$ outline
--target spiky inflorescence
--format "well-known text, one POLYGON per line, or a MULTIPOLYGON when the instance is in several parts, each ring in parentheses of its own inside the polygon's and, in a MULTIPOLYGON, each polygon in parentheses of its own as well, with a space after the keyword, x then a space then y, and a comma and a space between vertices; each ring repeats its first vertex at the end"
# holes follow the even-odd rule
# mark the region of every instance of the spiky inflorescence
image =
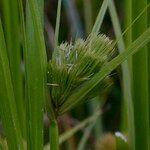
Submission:
MULTIPOLYGON (((68 101, 69 96, 82 86, 85 82, 89 81, 101 68, 103 66, 108 62, 111 57, 113 53, 114 44, 109 39, 109 38, 104 35, 90 35, 85 41, 81 39, 76 40, 74 44, 74 45, 66 43, 60 45, 57 50, 58 50, 57 55, 50 60, 48 67, 48 83, 50 90, 50 96, 56 112, 66 101, 67 100, 68 101)), ((110 81, 109 77, 106 77, 98 86, 94 88, 84 100, 87 99, 94 97, 104 89, 110 85, 110 81)))

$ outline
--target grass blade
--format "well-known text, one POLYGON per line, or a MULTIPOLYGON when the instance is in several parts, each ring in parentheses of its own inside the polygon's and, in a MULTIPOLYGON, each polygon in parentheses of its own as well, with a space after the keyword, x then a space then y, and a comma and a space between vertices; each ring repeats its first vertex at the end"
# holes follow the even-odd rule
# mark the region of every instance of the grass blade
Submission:
POLYGON ((89 34, 90 34, 92 27, 93 23, 92 16, 92 5, 91 0, 83 0, 84 8, 84 13, 85 27, 87 36, 89 34))
POLYGON ((4 32, 6 39, 6 43, 9 60, 10 68, 12 79, 13 88, 15 97, 15 101, 19 118, 20 123, 22 132, 25 136, 25 112, 23 96, 23 84, 21 70, 21 52, 19 44, 20 44, 19 33, 18 27, 19 27, 18 9, 17 0, 12 1, 10 0, 2 0, 3 12, 2 19, 3 17, 4 28, 4 32))
POLYGON ((46 55, 44 39, 43 32, 43 15, 42 17, 43 12, 44 2, 41 0, 35 1, 37 0, 28 0, 27 3, 26 26, 27 44, 27 51, 24 51, 25 65, 26 80, 27 96, 27 113, 28 139, 27 143, 28 149, 32 149, 41 150, 43 149, 43 117, 44 103, 46 91, 46 55))
POLYGON ((104 0, 98 15, 96 19, 95 23, 92 30, 92 33, 98 33, 102 23, 104 16, 108 6, 109 0, 104 0))
MULTIPOLYGON (((123 81, 123 87, 124 103, 124 107, 125 111, 127 111, 128 126, 129 140, 130 148, 133 150, 135 149, 135 137, 134 130, 135 132, 134 125, 134 111, 132 99, 131 88, 131 82, 129 70, 129 66, 127 60, 123 63, 122 63, 123 81)), ((118 40, 119 38, 121 39, 117 41, 119 52, 121 53, 125 50, 125 46, 124 41, 121 35, 122 35, 121 29, 119 21, 116 10, 115 5, 113 0, 111 0, 109 3, 109 9, 112 22, 116 37, 118 40)))
POLYGON ((60 22, 61 8, 62 0, 59 0, 58 3, 57 13, 56 24, 55 31, 54 44, 54 48, 53 57, 58 57, 58 53, 59 53, 57 50, 58 42, 59 32, 60 22))
POLYGON ((1 39, 0 44, 0 82, 0 94, 1 100, 0 111, 2 119, 6 134, 8 146, 10 150, 20 149, 24 149, 23 147, 23 143, 22 138, 18 116, 15 102, 15 98, 14 96, 12 83, 10 70, 9 66, 9 62, 8 60, 6 47, 4 37, 1 21, 0 19, 0 35, 1 39))
MULTIPOLYGON (((136 145, 135 149, 137 150, 141 149, 145 149, 145 150, 149 149, 149 112, 148 85, 148 50, 146 46, 144 47, 132 57, 132 91, 134 108, 135 128, 135 137, 136 145), (137 111, 139 114, 143 114, 141 115, 137 115, 137 111)), ((132 27, 132 40, 135 40, 141 33, 147 29, 147 10, 142 16, 132 27)), ((147 0, 139 1, 141 0, 132 0, 132 20, 134 20, 137 15, 147 6, 147 0)))
POLYGON ((119 65, 123 62, 130 56, 137 52, 140 48, 144 47, 150 40, 150 28, 149 28, 127 48, 124 52, 120 54, 111 61, 98 72, 92 79, 81 88, 75 93, 70 96, 67 101, 61 108, 59 112, 59 114, 63 114, 65 112, 69 109, 71 109, 70 106, 73 107, 77 104, 82 101, 82 98, 84 98, 98 83, 108 75, 113 70, 119 65))
MULTIPOLYGON (((148 78, 149 84, 148 82, 149 86, 148 89, 149 87, 149 100, 150 98, 150 42, 148 45, 148 68, 149 80, 148 78)), ((150 28, 150 6, 147 11, 148 11, 147 15, 148 13, 148 25, 150 28)), ((150 108, 149 110, 149 119, 150 117, 150 108)), ((149 3, 150 5, 150 0, 148 1, 149 3)))
MULTIPOLYGON (((125 8, 124 6, 124 12, 128 12, 128 15, 124 15, 124 21, 125 19, 124 24, 125 28, 129 27, 131 25, 132 21, 132 1, 128 0, 124 0, 124 4, 125 8)), ((125 35, 125 42, 126 46, 132 43, 132 31, 131 33, 132 28, 129 28, 125 35)))
POLYGON ((83 135, 79 143, 77 150, 84 150, 85 148, 86 143, 89 137, 91 132, 92 132, 92 128, 93 129, 95 125, 97 120, 94 120, 85 130, 83 135))

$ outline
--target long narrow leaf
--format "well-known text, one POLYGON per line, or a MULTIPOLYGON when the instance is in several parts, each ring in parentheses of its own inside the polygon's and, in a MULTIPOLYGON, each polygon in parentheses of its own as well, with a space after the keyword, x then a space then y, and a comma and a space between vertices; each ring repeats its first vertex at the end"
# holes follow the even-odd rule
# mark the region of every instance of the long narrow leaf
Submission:
MULTIPOLYGON (((148 71, 149 77, 150 75, 150 42, 148 45, 148 71)), ((150 7, 148 10, 148 25, 150 28, 150 7)), ((149 94, 150 92, 150 77, 149 78, 149 94)), ((150 107, 149 109, 149 121, 150 119, 150 107)), ((150 0, 148 1, 149 3, 150 5, 150 0)), ((150 94, 149 97, 150 99, 150 94)))
POLYGON ((0 22, 0 39, 1 37, 0 46, 0 85, 0 96, 1 100, 0 111, 6 135, 8 146, 10 150, 20 149, 24 149, 23 146, 23 144, 21 132, 19 122, 19 120, 15 103, 15 99, 13 89, 12 83, 11 76, 7 54, 5 42, 3 32, 1 21, 0 22))
MULTIPOLYGON (((148 94, 149 96, 148 89, 148 50, 146 46, 144 47, 142 47, 141 50, 134 55, 133 54, 132 61, 132 91, 134 108, 135 128, 135 139, 136 143, 135 148, 136 150, 145 149, 145 150, 149 149, 149 101, 148 94), (141 115, 137 115, 137 111, 139 114, 141 115)), ((132 40, 134 40, 139 36, 140 36, 142 32, 144 32, 147 28, 147 10, 142 16, 132 27, 132 40)), ((143 1, 137 0, 132 0, 132 20, 134 20, 137 15, 140 14, 141 10, 143 10, 147 5, 147 0, 141 0, 143 1)))
POLYGON ((12 78, 13 90, 14 88, 15 101, 19 118, 21 129, 23 134, 25 134, 25 112, 23 96, 23 82, 21 72, 21 54, 20 47, 19 30, 19 26, 18 9, 17 0, 12 1, 10 0, 2 0, 3 12, 2 19, 3 17, 4 30, 4 34, 6 38, 6 44, 8 55, 9 60, 10 68, 12 78))
POLYGON ((92 4, 91 0, 83 0, 84 8, 84 16, 85 24, 86 34, 90 34, 92 27, 93 23, 92 16, 92 4))
POLYGON ((43 1, 41 0, 35 1, 37 0, 28 0, 27 3, 27 16, 26 21, 27 25, 26 29, 27 39, 27 52, 24 48, 25 67, 27 95, 27 122, 28 130, 27 134, 28 139, 27 144, 28 149, 32 149, 41 150, 43 149, 43 117, 44 103, 46 91, 45 85, 46 87, 46 55, 44 39, 43 32, 43 15, 42 17, 43 11, 43 1))
MULTIPOLYGON (((125 105, 124 103, 125 113, 127 110, 128 127, 129 136, 129 140, 130 148, 133 150, 135 149, 135 144, 134 123, 134 111, 131 92, 131 82, 129 70, 129 66, 127 60, 123 63, 122 63, 123 81, 123 90, 125 105)), ((119 37, 122 37, 121 29, 119 21, 116 10, 115 5, 113 0, 111 0, 109 3, 109 9, 113 26, 115 33, 117 39, 121 39, 117 41, 119 52, 122 53, 125 49, 124 39, 119 37)))
POLYGON ((106 11, 108 6, 109 0, 104 0, 98 15, 95 22, 94 26, 92 30, 92 33, 98 33, 101 25, 106 11))
POLYGON ((61 8, 62 0, 59 0, 58 3, 57 14, 56 23, 55 32, 54 45, 54 50, 53 55, 54 57, 58 57, 58 49, 57 51, 58 42, 59 32, 60 22, 61 8))

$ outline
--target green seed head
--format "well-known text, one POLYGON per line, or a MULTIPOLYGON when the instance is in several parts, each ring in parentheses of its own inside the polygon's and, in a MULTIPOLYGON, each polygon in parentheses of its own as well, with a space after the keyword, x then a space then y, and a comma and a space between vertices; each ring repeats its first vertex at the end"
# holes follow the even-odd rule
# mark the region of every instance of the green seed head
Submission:
MULTIPOLYGON (((104 35, 97 35, 93 34, 95 35, 90 35, 85 41, 81 39, 76 40, 74 44, 63 43, 57 48, 58 52, 59 55, 57 57, 53 58, 49 61, 48 68, 48 84, 50 92, 50 95, 54 108, 55 111, 59 112, 59 110, 63 105, 69 101, 69 96, 78 90, 82 87, 84 83, 88 82, 101 68, 103 66, 109 61, 112 56, 114 47, 113 43, 109 39, 109 38, 104 35)), ((96 96, 110 85, 110 79, 111 78, 107 77, 99 83, 83 100, 82 98, 82 102, 88 99, 90 99, 96 96)), ((76 101, 76 99, 73 100, 76 101)))

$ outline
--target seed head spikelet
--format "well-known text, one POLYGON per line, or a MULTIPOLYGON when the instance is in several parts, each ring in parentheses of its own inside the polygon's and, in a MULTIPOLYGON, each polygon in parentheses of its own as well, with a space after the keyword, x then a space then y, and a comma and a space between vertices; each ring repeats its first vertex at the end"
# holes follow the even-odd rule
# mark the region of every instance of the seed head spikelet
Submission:
MULTIPOLYGON (((59 63, 54 56, 49 62, 48 67, 48 83, 50 91, 50 96, 55 109, 55 111, 60 111, 59 110, 63 105, 69 101, 69 97, 72 93, 76 92, 76 90, 83 86, 83 84, 91 79, 101 68, 103 66, 108 62, 111 57, 113 53, 114 45, 110 39, 104 35, 91 34, 86 40, 81 39, 77 39, 74 44, 70 43, 63 43, 58 47, 59 53, 59 63)), ((86 100, 96 96, 107 87, 110 85, 110 79, 111 78, 107 77, 99 83, 89 94, 82 101, 82 102, 86 100)))

